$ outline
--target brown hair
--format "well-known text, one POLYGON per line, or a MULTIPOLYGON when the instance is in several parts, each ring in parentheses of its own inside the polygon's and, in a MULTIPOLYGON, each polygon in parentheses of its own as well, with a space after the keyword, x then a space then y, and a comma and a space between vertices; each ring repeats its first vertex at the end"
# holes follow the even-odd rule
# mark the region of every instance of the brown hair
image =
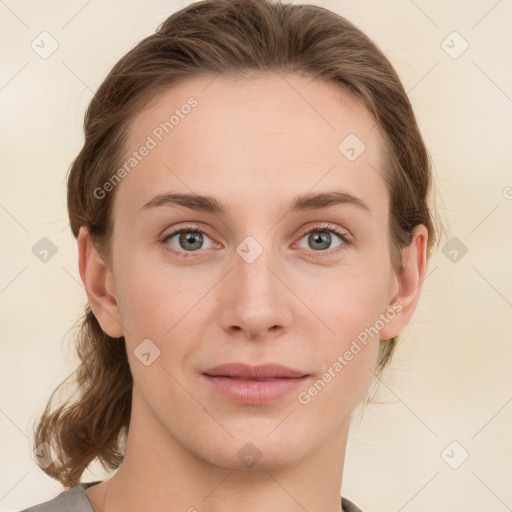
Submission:
MULTIPOLYGON (((370 39, 346 19, 326 9, 309 4, 295 5, 263 0, 204 0, 193 4, 173 14, 150 36, 141 41, 114 66, 95 94, 86 112, 84 125, 85 139, 83 147, 71 166, 68 178, 68 208, 71 228, 75 238, 83 224, 89 228, 98 251, 110 262, 113 192, 98 200, 93 191, 112 177, 122 161, 130 124, 149 101, 159 93, 181 82, 195 77, 225 74, 247 77, 253 72, 296 73, 336 84, 355 95, 366 107, 380 127, 386 147, 384 178, 390 193, 389 243, 394 270, 401 268, 400 248, 410 244, 413 227, 422 223, 428 230, 428 257, 430 257, 436 236, 436 219, 428 204, 432 175, 429 158, 406 93, 390 62, 370 39)), ((63 382, 53 392, 34 434, 35 447, 46 441, 54 449, 55 460, 42 471, 68 487, 78 483, 85 469, 96 459, 108 470, 117 469, 124 459, 123 443, 129 427, 133 381, 123 338, 113 339, 103 332, 88 304, 77 334, 77 349, 80 365, 74 374, 79 394, 77 401, 68 401, 51 413, 52 398, 63 382)), ((389 363, 397 337, 380 341, 377 375, 389 363)))

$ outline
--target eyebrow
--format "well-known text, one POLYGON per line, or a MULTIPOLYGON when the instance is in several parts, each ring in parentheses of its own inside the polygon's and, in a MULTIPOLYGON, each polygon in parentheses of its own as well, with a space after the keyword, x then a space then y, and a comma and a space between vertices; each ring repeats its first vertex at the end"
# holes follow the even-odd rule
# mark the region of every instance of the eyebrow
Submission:
MULTIPOLYGON (((156 195, 139 210, 144 210, 162 206, 172 206, 176 205, 188 208, 193 210, 220 215, 228 215, 230 210, 229 205, 221 202, 211 196, 200 195, 189 193, 165 193, 156 195)), ((367 212, 371 212, 369 206, 361 199, 345 191, 334 190, 325 192, 311 193, 302 194, 295 197, 289 204, 289 211, 294 212, 316 210, 327 208, 338 205, 350 205, 367 212)))

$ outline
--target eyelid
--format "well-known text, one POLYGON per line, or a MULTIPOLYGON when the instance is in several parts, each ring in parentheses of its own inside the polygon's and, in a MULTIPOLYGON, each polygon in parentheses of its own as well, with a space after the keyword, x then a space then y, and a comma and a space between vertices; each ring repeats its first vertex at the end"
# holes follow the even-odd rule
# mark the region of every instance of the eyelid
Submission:
POLYGON ((200 224, 192 223, 186 223, 182 225, 181 224, 175 225, 171 228, 167 230, 167 229, 160 235, 160 239, 167 239, 183 231, 187 231, 198 232, 208 235, 213 241, 213 237, 209 234, 208 229, 204 227, 200 224))
MULTIPOLYGON (((309 250, 308 252, 313 254, 313 256, 320 257, 323 255, 333 255, 337 254, 353 244, 353 238, 350 232, 328 222, 320 222, 301 228, 298 235, 299 242, 305 235, 315 231, 325 231, 333 233, 343 241, 337 248, 320 251, 309 250)), ((169 252, 182 256, 191 256, 209 249, 200 249, 197 251, 186 251, 175 248, 171 249, 166 242, 181 232, 187 231, 196 232, 207 235, 215 245, 222 245, 209 234, 208 229, 202 227, 198 224, 188 224, 175 226, 168 231, 164 231, 159 240, 169 252)), ((298 242, 294 242, 294 245, 298 242)))
POLYGON ((301 237, 313 231, 326 231, 333 232, 339 236, 351 240, 353 238, 351 234, 348 230, 341 228, 334 224, 327 222, 320 221, 311 225, 301 229, 299 232, 299 236, 301 237))

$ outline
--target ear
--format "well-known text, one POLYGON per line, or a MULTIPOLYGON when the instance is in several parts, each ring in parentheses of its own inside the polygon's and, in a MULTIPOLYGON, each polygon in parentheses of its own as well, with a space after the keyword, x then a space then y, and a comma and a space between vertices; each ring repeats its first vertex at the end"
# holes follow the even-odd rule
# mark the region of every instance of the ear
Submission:
POLYGON ((105 262, 98 254, 94 245, 90 232, 86 226, 81 226, 77 239, 79 256, 79 269, 81 278, 87 293, 89 303, 94 314, 104 332, 115 339, 123 336, 123 330, 116 297, 116 293, 114 285, 113 275, 105 262))
POLYGON ((387 308, 388 314, 385 316, 390 319, 381 331, 379 336, 383 340, 393 338, 402 332, 408 324, 412 317, 417 305, 419 299, 421 288, 425 275, 427 263, 427 252, 428 230, 424 225, 420 224, 414 228, 411 243, 406 247, 401 250, 402 262, 402 267, 398 272, 394 278, 396 282, 394 288, 398 290, 389 303, 387 308))

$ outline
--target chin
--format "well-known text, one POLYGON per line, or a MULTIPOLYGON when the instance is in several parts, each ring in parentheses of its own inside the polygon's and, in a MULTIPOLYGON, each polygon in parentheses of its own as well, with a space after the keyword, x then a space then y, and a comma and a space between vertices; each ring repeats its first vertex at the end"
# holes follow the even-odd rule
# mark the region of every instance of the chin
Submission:
MULTIPOLYGON (((228 428, 233 437, 224 436, 214 439, 210 437, 208 445, 203 445, 203 454, 197 454, 213 465, 224 469, 250 471, 273 471, 291 467, 307 455, 308 439, 297 439, 285 428, 279 433, 274 430, 260 427, 258 431, 246 428, 238 432, 234 432, 228 428)), ((273 429, 275 428, 277 422, 273 422, 273 429)), ((311 436, 307 437, 311 440, 311 436)))

